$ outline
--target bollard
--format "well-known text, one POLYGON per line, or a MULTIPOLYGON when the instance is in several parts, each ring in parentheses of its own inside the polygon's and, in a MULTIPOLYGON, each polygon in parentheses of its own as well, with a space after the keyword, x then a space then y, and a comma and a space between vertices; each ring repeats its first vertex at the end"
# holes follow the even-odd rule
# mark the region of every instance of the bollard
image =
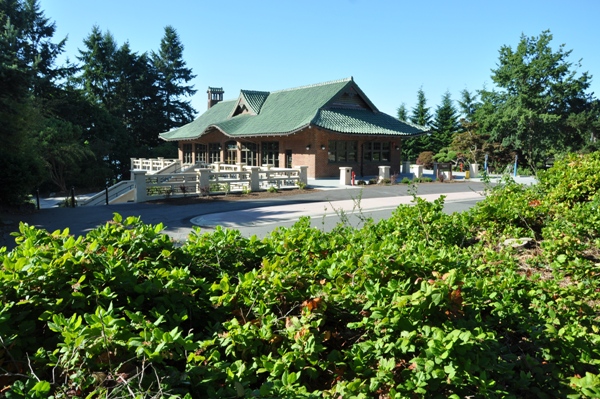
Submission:
POLYGON ((39 189, 37 189, 36 192, 36 198, 37 210, 40 210, 40 196, 39 189))
POLYGON ((74 186, 72 186, 71 191, 71 200, 72 206, 74 209, 76 205, 75 204, 75 199, 74 186))
POLYGON ((108 185, 106 185, 105 188, 105 195, 106 205, 109 205, 109 198, 108 185))

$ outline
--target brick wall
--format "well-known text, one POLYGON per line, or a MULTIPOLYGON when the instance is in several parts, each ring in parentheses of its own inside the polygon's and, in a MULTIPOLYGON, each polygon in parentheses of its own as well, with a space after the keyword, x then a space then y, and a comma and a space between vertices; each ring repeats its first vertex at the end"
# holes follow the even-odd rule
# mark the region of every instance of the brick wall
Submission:
MULTIPOLYGON (((357 176, 374 176, 378 174, 380 165, 391 165, 391 174, 399 173, 400 167, 400 151, 395 149, 401 145, 399 137, 350 135, 334 133, 317 127, 310 127, 302 130, 294 134, 287 136, 263 137, 265 138, 256 137, 246 140, 256 143, 279 141, 279 161, 280 167, 284 167, 286 150, 292 150, 292 167, 308 166, 308 178, 339 178, 339 167, 351 167, 357 176), (328 162, 329 140, 338 141, 356 141, 358 146, 357 162, 328 162), (390 159, 389 163, 363 161, 363 144, 367 142, 377 142, 391 142, 390 159), (307 151, 307 145, 311 146, 307 151)), ((220 142, 224 152, 225 142, 233 140, 216 130, 196 140, 190 142, 206 144, 220 142)), ((182 145, 191 141, 179 142, 179 159, 182 159, 182 145)), ((238 161, 242 158, 238 149, 238 161)), ((225 155, 222 151, 222 159, 225 160, 225 155)), ((245 141, 241 139, 238 143, 245 141)))

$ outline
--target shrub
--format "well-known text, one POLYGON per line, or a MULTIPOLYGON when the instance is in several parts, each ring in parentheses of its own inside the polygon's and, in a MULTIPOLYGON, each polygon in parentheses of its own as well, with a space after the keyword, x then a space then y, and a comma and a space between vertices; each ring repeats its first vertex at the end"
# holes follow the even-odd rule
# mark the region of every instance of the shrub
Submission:
POLYGON ((306 188, 307 184, 301 181, 296 181, 296 185, 300 190, 304 190, 306 188))
POLYGON ((423 165, 425 169, 429 169, 433 168, 433 152, 429 151, 425 151, 420 153, 416 161, 417 165, 423 165))
MULTIPOLYGON (((551 171, 540 186, 522 187, 509 179, 487 189, 487 197, 468 213, 446 214, 443 197, 429 203, 416 197, 412 205, 399 206, 388 220, 368 221, 359 229, 342 224, 329 232, 313 227, 308 217, 289 228, 279 227, 262 240, 243 237, 239 231, 219 228, 203 234, 197 228, 181 247, 162 233, 163 225, 144 225, 138 218, 115 215, 113 220, 76 239, 66 230, 51 233, 22 224, 13 250, 0 249, 0 360, 5 397, 161 397, 184 398, 258 397, 391 397, 399 398, 460 397, 598 397, 600 393, 600 329, 600 282, 597 277, 600 260, 600 195, 587 187, 572 186, 580 194, 569 197, 557 171, 551 171), (502 243, 506 238, 533 237, 530 247, 513 248, 502 243), (564 197, 569 207, 553 201, 564 197)), ((593 165, 595 156, 580 158, 581 165, 593 165)))
POLYGON ((404 177, 401 181, 401 183, 405 184, 409 184, 411 183, 411 179, 407 177, 404 177))

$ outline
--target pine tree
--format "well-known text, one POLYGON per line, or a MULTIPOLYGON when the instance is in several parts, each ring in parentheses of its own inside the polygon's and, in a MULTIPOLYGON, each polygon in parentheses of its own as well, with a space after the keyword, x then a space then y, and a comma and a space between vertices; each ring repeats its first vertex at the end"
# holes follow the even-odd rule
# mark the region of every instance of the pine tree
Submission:
POLYGON ((397 112, 397 116, 399 120, 403 121, 407 121, 408 119, 408 112, 406 108, 405 103, 403 103, 398 107, 397 112))
POLYGON ((193 89, 193 85, 185 85, 195 77, 191 69, 186 67, 186 63, 183 59, 183 52, 184 48, 175 29, 168 25, 165 29, 165 34, 161 41, 159 53, 152 53, 152 62, 157 73, 158 82, 159 97, 162 103, 162 110, 163 122, 161 127, 163 131, 167 131, 172 128, 181 126, 192 121, 196 111, 191 105, 191 101, 183 101, 181 97, 191 96, 197 91, 193 89))
POLYGON ((461 93, 461 100, 458 100, 457 102, 459 106, 459 110, 461 114, 463 119, 467 122, 472 122, 473 117, 477 109, 480 105, 477 100, 477 94, 472 94, 465 88, 461 93))
POLYGON ((433 134, 431 137, 431 150, 435 153, 439 152, 442 148, 448 147, 452 141, 453 135, 460 130, 460 125, 458 121, 457 111, 454 105, 449 92, 446 92, 442 97, 441 104, 436 109, 434 119, 432 124, 433 134))
MULTIPOLYGON (((406 161, 415 161, 419 155, 421 153, 425 151, 431 151, 432 144, 429 134, 417 137, 408 139, 403 143, 402 152, 402 159, 406 161)), ((422 126, 429 126, 431 121, 431 116, 430 109, 427 105, 427 100, 424 92, 422 88, 420 88, 417 93, 417 104, 413 108, 410 117, 410 121, 415 124, 422 126)))
POLYGON ((0 122, 0 139, 2 143, 0 150, 0 168, 3 172, 0 177, 0 203, 16 203, 24 199, 37 186, 46 179, 43 156, 39 148, 37 135, 46 123, 46 115, 53 111, 46 105, 56 90, 55 79, 60 76, 60 70, 54 66, 56 58, 63 50, 64 40, 58 43, 52 43, 55 28, 40 10, 37 0, 0 0, 0 122))
POLYGON ((79 49, 79 56, 76 58, 82 63, 81 74, 77 77, 77 81, 81 86, 87 98, 92 103, 101 105, 110 112, 115 111, 116 94, 116 90, 119 72, 117 68, 118 51, 116 41, 110 32, 103 33, 98 26, 94 26, 91 33, 84 40, 84 49, 79 49))

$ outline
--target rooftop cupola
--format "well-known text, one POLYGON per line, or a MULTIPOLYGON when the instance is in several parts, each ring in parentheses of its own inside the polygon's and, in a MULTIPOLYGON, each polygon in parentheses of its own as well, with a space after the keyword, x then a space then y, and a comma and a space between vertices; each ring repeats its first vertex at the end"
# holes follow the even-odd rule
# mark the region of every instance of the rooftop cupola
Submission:
POLYGON ((219 102, 223 100, 223 95, 224 93, 223 88, 217 87, 208 87, 207 94, 208 92, 208 107, 209 109, 213 106, 219 102))

